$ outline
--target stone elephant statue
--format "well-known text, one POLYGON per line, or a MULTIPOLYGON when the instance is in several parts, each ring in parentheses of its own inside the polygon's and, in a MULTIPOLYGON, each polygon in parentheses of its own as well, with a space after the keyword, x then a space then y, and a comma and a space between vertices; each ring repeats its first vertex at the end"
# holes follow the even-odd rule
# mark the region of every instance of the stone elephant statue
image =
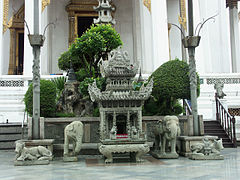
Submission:
MULTIPOLYGON (((166 150, 168 147, 169 144, 170 146, 170 154, 172 154, 172 158, 177 157, 178 157, 178 154, 176 152, 176 139, 180 134, 179 120, 178 117, 174 116, 165 116, 163 120, 162 121, 160 120, 158 125, 154 130, 155 140, 155 144, 154 149, 159 148, 159 143, 161 143, 160 146, 160 155, 165 156, 166 156, 166 150)), ((171 158, 170 156, 169 158, 171 158)))
POLYGON ((64 132, 64 156, 75 156, 80 152, 82 144, 82 140, 84 131, 82 122, 78 121, 74 121, 65 127, 64 132), (72 142, 73 146, 73 150, 70 154, 69 151, 69 143, 72 142))

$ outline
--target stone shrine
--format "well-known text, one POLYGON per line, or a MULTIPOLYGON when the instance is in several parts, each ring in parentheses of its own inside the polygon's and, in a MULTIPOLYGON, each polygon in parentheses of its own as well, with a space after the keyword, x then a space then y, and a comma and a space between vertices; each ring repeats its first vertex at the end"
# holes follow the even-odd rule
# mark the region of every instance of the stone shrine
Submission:
POLYGON ((132 85, 135 76, 138 71, 138 64, 131 64, 127 52, 122 53, 120 49, 111 52, 108 61, 103 61, 101 67, 101 73, 103 77, 105 77, 107 82, 106 91, 101 92, 97 86, 95 81, 92 85, 89 85, 88 90, 92 101, 98 102, 100 113, 100 140, 101 144, 99 147, 99 151, 107 158, 104 162, 109 163, 113 162, 112 153, 122 153, 129 152, 132 158, 138 162, 141 162, 141 156, 149 151, 149 147, 146 143, 146 137, 142 129, 142 108, 144 101, 148 99, 151 93, 153 85, 153 80, 151 79, 146 86, 143 84, 139 91, 135 91, 132 85))

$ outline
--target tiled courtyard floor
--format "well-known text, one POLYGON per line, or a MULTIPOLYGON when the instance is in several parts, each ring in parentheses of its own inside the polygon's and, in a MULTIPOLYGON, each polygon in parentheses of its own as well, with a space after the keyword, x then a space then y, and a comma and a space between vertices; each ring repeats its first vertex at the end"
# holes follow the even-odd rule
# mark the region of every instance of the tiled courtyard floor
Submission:
POLYGON ((95 157, 80 157, 80 161, 76 163, 63 163, 60 159, 52 162, 48 165, 39 166, 19 166, 17 167, 13 165, 13 161, 15 154, 13 151, 0 151, 0 180, 86 180, 90 179, 97 180, 134 180, 140 179, 149 180, 153 179, 172 180, 236 180, 240 180, 240 148, 234 149, 224 149, 222 153, 226 160, 195 161, 182 157, 176 160, 156 160, 149 156, 145 157, 146 162, 141 164, 129 163, 115 163, 111 165, 105 165, 102 160, 95 157))

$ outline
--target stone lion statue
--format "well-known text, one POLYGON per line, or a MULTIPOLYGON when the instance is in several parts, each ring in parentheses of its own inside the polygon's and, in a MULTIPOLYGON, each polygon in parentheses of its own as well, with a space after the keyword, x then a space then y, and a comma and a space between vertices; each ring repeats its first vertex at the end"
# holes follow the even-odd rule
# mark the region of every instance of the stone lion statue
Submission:
POLYGON ((170 144, 170 155, 171 153, 174 157, 178 157, 178 155, 176 152, 176 139, 180 134, 179 120, 177 116, 165 116, 164 119, 159 121, 159 125, 155 128, 154 132, 155 138, 155 144, 154 148, 155 150, 158 148, 160 143, 160 155, 166 156, 166 150, 170 144))
POLYGON ((15 151, 16 155, 15 160, 18 161, 32 161, 39 160, 37 161, 46 160, 52 160, 52 152, 46 148, 42 146, 33 147, 27 148, 24 143, 17 142, 16 145, 15 151))
POLYGON ((220 152, 223 148, 222 139, 218 140, 214 140, 213 142, 209 141, 208 138, 204 138, 202 141, 202 143, 198 143, 194 145, 191 146, 192 155, 193 154, 202 156, 215 155, 220 155, 220 152))
POLYGON ((64 132, 64 156, 68 156, 67 157, 71 156, 75 156, 80 152, 82 144, 83 132, 84 134, 83 126, 82 122, 78 121, 74 121, 65 127, 64 132), (70 154, 69 151, 69 143, 72 142, 73 146, 73 150, 70 154))

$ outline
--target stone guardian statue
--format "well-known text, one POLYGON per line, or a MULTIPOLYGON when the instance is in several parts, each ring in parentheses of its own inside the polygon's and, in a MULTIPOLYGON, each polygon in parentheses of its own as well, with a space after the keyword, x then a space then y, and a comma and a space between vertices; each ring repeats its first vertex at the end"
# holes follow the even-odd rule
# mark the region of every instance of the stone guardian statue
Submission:
POLYGON ((83 131, 83 126, 82 122, 78 121, 74 121, 65 127, 64 132, 64 154, 63 161, 70 162, 74 161, 78 161, 77 156, 80 151, 82 147, 82 141, 84 130, 83 131), (69 152, 69 144, 72 143, 73 147, 73 148, 72 152, 69 152))
POLYGON ((152 154, 155 158, 164 159, 174 159, 179 157, 179 156, 176 151, 176 142, 177 136, 180 136, 180 133, 179 120, 177 116, 165 116, 164 119, 159 121, 159 125, 154 129, 155 139, 155 145, 154 149, 156 150, 160 145, 160 153, 158 149, 157 153, 156 151, 151 152, 152 154))

